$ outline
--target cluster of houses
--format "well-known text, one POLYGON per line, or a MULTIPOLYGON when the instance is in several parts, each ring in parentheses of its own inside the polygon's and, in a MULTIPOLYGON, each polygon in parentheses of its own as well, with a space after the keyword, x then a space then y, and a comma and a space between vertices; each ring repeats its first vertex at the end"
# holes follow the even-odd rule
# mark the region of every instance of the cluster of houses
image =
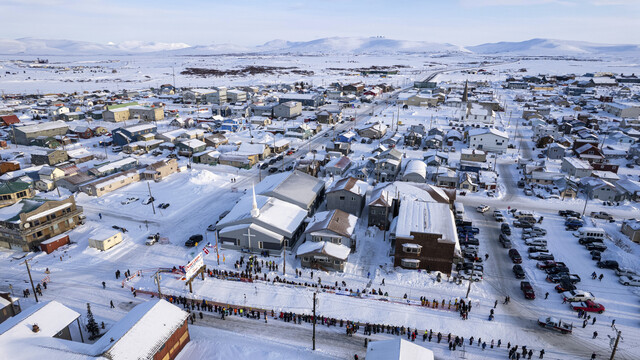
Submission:
POLYGON ((452 210, 455 193, 431 185, 400 182, 385 183, 372 190, 368 183, 353 177, 339 178, 327 187, 324 181, 297 170, 269 176, 255 186, 251 194, 245 195, 217 224, 221 248, 236 249, 249 252, 279 255, 287 251, 293 251, 300 260, 302 266, 326 270, 344 271, 349 254, 357 250, 357 235, 359 226, 375 226, 389 233, 388 239, 395 239, 396 248, 390 250, 395 257, 395 265, 410 269, 425 269, 450 274, 453 263, 460 253, 452 210), (367 204, 369 213, 363 212, 367 204), (368 220, 359 220, 367 215, 368 220), (422 219, 423 214, 429 218, 422 219), (321 206, 324 211, 318 211, 321 206))

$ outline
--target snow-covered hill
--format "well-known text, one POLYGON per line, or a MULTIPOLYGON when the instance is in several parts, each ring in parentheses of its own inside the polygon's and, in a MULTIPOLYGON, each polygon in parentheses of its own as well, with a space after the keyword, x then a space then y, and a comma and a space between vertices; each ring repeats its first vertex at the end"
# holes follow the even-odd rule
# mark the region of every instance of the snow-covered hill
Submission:
POLYGON ((605 54, 614 55, 633 55, 640 54, 640 46, 636 45, 620 45, 602 44, 586 42, 537 38, 520 42, 508 42, 488 43, 466 48, 476 54, 506 54, 529 55, 551 56, 568 55, 601 55, 605 54))
POLYGON ((424 41, 416 41, 398 40, 374 37, 367 38, 363 37, 332 37, 303 42, 296 42, 278 41, 270 42, 255 48, 260 51, 299 53, 337 53, 341 54, 350 53, 401 53, 405 52, 418 53, 466 52, 467 50, 459 46, 446 43, 436 43, 424 41), (282 47, 276 48, 277 44, 282 47), (264 49, 271 48, 271 50, 264 49))
POLYGON ((91 42, 68 40, 59 40, 28 38, 23 38, 19 39, 0 39, 0 54, 46 55, 89 55, 139 53, 166 50, 173 50, 188 47, 190 46, 186 44, 180 43, 145 42, 137 41, 128 41, 118 44, 111 43, 103 44, 91 42))
POLYGON ((84 41, 62 40, 51 40, 30 38, 12 39, 0 39, 0 54, 43 55, 119 55, 160 52, 165 55, 268 54, 368 54, 435 53, 525 55, 552 56, 606 55, 640 55, 640 45, 616 45, 549 39, 535 39, 519 42, 508 42, 488 43, 475 46, 463 47, 447 43, 401 40, 373 37, 331 37, 308 41, 296 42, 281 40, 273 40, 257 46, 245 46, 227 43, 217 43, 191 46, 184 43, 175 43, 128 41, 116 44, 112 43, 104 44, 84 41))

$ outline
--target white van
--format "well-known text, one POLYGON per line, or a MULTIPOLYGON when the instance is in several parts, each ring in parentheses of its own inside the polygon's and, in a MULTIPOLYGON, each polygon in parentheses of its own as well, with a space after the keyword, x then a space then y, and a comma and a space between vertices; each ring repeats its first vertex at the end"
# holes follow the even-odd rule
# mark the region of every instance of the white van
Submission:
POLYGON ((455 202, 454 205, 455 217, 458 218, 462 219, 464 217, 464 213, 465 213, 463 204, 455 202))
POLYGON ((580 239, 590 238, 595 239, 604 239, 605 237, 605 232, 603 229, 594 227, 583 227, 574 233, 574 236, 578 237, 580 239))

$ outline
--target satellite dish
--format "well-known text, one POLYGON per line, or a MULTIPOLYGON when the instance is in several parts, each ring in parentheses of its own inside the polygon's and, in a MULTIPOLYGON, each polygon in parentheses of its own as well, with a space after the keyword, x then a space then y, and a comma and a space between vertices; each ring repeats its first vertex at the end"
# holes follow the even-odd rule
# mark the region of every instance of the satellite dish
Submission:
POLYGON ((25 223, 24 226, 24 228, 29 228, 30 226, 30 224, 29 223, 25 223))

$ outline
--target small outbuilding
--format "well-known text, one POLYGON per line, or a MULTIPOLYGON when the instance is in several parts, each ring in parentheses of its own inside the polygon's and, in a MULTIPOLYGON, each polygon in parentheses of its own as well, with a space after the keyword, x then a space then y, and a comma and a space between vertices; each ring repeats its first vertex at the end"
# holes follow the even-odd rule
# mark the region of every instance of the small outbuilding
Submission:
POLYGON ((47 240, 40 243, 41 250, 49 254, 57 249, 62 246, 70 243, 69 234, 61 234, 51 238, 47 240))
POLYGON ((105 251, 122 242, 123 236, 122 232, 117 232, 106 238, 89 238, 89 246, 97 249, 103 251, 105 251))

